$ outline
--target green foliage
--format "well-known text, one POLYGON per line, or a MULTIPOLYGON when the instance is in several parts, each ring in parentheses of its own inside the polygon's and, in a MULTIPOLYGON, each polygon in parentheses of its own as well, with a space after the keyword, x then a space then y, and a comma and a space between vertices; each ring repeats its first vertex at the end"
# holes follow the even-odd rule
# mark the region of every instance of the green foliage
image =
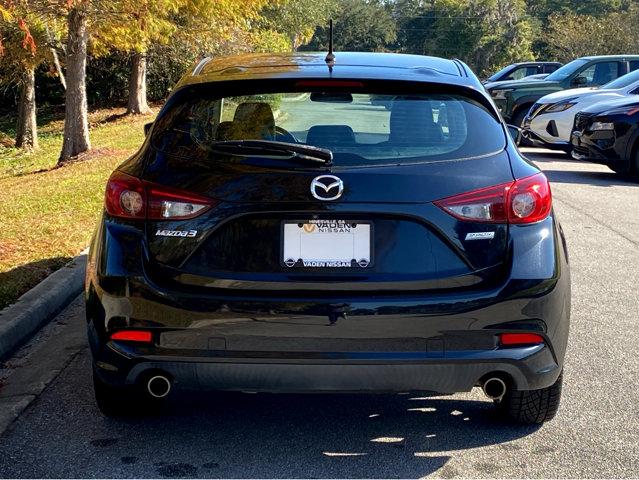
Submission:
POLYGON ((286 34, 269 29, 254 29, 250 35, 250 41, 253 51, 262 53, 271 52, 284 52, 291 51, 293 44, 290 38, 286 34))
POLYGON ((406 1, 398 3, 397 8, 405 9, 412 6, 413 15, 401 24, 404 32, 399 34, 400 48, 407 52, 462 59, 480 74, 486 74, 505 64, 535 58, 532 49, 533 28, 526 14, 526 6, 524 0, 433 0, 419 8, 415 8, 415 2, 406 1))
POLYGON ((553 15, 560 15, 571 14, 584 15, 603 16, 612 12, 623 10, 632 4, 635 0, 538 0, 532 1, 528 0, 529 13, 545 22, 553 15))
MULTIPOLYGON (((148 51, 147 89, 150 100, 164 99, 184 72, 205 55, 217 56, 246 52, 283 52, 295 49, 325 51, 328 46, 327 19, 335 19, 335 46, 337 50, 374 51, 392 51, 462 58, 478 73, 487 73, 513 62, 534 58, 567 61, 583 54, 632 53, 639 51, 637 28, 639 24, 636 0, 271 0, 112 0, 74 0, 90 13, 90 55, 87 66, 88 101, 90 105, 120 104, 126 100, 130 65, 128 52, 148 51)), ((12 0, 10 9, 0 9, 0 37, 5 50, 0 65, 0 104, 10 108, 15 104, 15 89, 23 66, 33 62, 37 67, 38 102, 60 103, 64 94, 51 61, 51 46, 56 46, 60 59, 64 63, 63 47, 67 0, 12 0), (17 21, 23 17, 37 48, 35 55, 22 46, 26 34, 17 21)))
POLYGON ((547 49, 555 57, 565 62, 581 56, 592 55, 620 54, 635 53, 639 52, 639 6, 635 5, 625 12, 616 12, 603 16, 578 15, 573 13, 561 14, 555 14, 550 17, 547 35, 547 49))
MULTIPOLYGON (((247 28, 249 21, 258 17, 258 13, 268 0, 113 0, 94 21, 92 28, 92 44, 94 54, 103 54, 114 49, 129 52, 145 52, 153 45, 166 45, 179 38, 196 44, 204 38, 216 44, 226 41, 241 27, 247 28)), ((101 0, 92 0, 98 4, 102 4, 101 0)))
POLYGON ((282 37, 287 39, 289 44, 287 50, 296 50, 311 39, 318 26, 327 24, 329 18, 341 4, 338 0, 278 0, 268 5, 260 12, 259 33, 256 39, 259 46, 257 50, 268 51, 265 47, 270 44, 275 46, 275 50, 280 51, 285 50, 282 41, 282 37))
MULTIPOLYGON (((336 50, 361 51, 382 51, 389 50, 396 38, 396 21, 392 18, 390 8, 380 0, 342 0, 333 14, 334 22, 334 45, 336 50)), ((314 50, 323 51, 328 49, 328 28, 325 23, 318 28, 309 44, 305 46, 303 50, 314 50)))

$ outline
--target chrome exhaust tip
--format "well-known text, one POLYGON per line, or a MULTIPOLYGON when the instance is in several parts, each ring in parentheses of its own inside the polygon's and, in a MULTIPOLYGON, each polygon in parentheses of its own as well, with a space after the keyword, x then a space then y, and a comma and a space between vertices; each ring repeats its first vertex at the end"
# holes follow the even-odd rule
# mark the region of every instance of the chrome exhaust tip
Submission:
POLYGON ((506 383, 501 378, 497 377, 491 377, 484 381, 482 388, 485 395, 489 398, 495 400, 500 400, 506 394, 507 388, 506 383))
POLYGON ((157 398, 163 398, 167 396, 171 390, 171 382, 166 376, 162 375, 156 375, 149 378, 146 384, 147 391, 152 397, 157 398))

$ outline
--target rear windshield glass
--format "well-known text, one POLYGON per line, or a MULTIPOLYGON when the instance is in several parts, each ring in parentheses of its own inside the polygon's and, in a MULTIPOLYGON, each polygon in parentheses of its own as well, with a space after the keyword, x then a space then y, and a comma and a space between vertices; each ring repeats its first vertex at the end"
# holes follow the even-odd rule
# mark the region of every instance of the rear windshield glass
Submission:
POLYGON ((333 161, 335 166, 364 166, 424 162, 470 158, 498 152, 505 148, 505 133, 499 122, 479 103, 461 96, 432 94, 412 95, 387 95, 341 92, 296 92, 292 93, 272 93, 209 99, 191 98, 175 105, 158 120, 152 139, 152 145, 162 152, 191 160, 230 161, 243 161, 238 157, 216 153, 214 146, 216 142, 242 140, 268 140, 304 144, 325 148, 333 151, 333 161))

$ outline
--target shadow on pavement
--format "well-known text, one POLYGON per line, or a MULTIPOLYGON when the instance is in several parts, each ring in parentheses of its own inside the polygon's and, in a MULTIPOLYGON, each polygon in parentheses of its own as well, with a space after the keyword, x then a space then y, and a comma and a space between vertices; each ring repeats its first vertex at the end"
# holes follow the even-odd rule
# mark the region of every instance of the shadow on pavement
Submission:
MULTIPOLYGON (((52 273, 71 261, 72 257, 65 257, 59 256, 40 260, 21 265, 7 271, 0 272, 0 310, 14 302, 23 294, 39 282, 52 273)), ((4 255, 10 259, 14 249, 12 249, 8 244, 4 250, 5 245, 0 245, 0 256, 4 255)))
MULTIPOLYGON (((553 162, 572 163, 576 165, 585 166, 589 165, 589 162, 576 161, 566 154, 562 152, 540 151, 526 151, 522 152, 526 158, 537 163, 545 164, 543 168, 544 173, 551 182, 577 184, 588 184, 596 186, 622 186, 639 187, 639 180, 630 176, 624 176, 607 169, 605 171, 597 170, 553 170, 549 167, 553 162)), ((600 165, 592 163, 593 167, 600 165)))
MULTIPOLYGON (((490 401, 449 397, 427 397, 408 395, 319 394, 315 395, 178 392, 161 412, 121 419, 105 418, 97 409, 92 392, 89 355, 85 348, 0 440, 0 468, 0 477, 161 478, 419 478, 432 473, 442 477, 467 476, 462 466, 448 464, 462 450, 498 445, 490 454, 511 456, 523 447, 509 442, 534 433, 537 427, 517 427, 499 422, 490 401)), ((481 476, 498 477, 495 461, 486 460, 473 462, 474 472, 481 476)))
POLYGON ((625 177, 613 172, 581 171, 549 170, 545 168, 544 173, 551 182, 578 184, 589 184, 595 186, 600 186, 609 187, 616 186, 639 187, 639 182, 630 177, 625 177))
MULTIPOLYGON (((105 420, 110 428, 124 433, 128 430, 144 432, 147 440, 169 452, 179 447, 185 437, 191 445, 209 446, 201 464, 171 461, 165 453, 155 465, 153 475, 161 477, 228 476, 237 477, 338 477, 405 478, 420 477, 437 471, 446 465, 454 451, 507 442, 535 432, 535 427, 515 427, 501 423, 495 417, 492 404, 487 401, 472 401, 404 395, 291 395, 212 393, 196 393, 176 396, 162 414, 138 420, 105 420), (229 471, 228 461, 237 456, 246 460, 239 460, 229 471)), ((491 475, 491 464, 485 464, 486 475, 491 475)))
POLYGON ((572 159, 572 157, 564 152, 560 151, 540 150, 521 150, 522 155, 530 160, 537 162, 550 162, 557 161, 575 163, 584 163, 579 161, 572 159))

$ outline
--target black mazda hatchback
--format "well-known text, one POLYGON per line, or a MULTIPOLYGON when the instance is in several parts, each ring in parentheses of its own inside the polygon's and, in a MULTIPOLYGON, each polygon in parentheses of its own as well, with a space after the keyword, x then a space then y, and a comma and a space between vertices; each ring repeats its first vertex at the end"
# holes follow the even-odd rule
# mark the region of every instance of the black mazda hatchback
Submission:
POLYGON ((481 387, 503 416, 527 424, 551 420, 559 407, 570 314, 570 281, 565 239, 552 207, 550 186, 540 170, 520 155, 506 125, 476 76, 462 62, 429 57, 388 54, 338 53, 333 63, 318 53, 252 55, 203 61, 181 80, 148 130, 143 147, 112 174, 106 188, 104 211, 91 245, 86 282, 86 305, 97 404, 106 415, 126 414, 134 404, 154 405, 179 388, 265 392, 424 392, 447 394, 481 387), (388 108, 370 100, 386 96, 388 108))

